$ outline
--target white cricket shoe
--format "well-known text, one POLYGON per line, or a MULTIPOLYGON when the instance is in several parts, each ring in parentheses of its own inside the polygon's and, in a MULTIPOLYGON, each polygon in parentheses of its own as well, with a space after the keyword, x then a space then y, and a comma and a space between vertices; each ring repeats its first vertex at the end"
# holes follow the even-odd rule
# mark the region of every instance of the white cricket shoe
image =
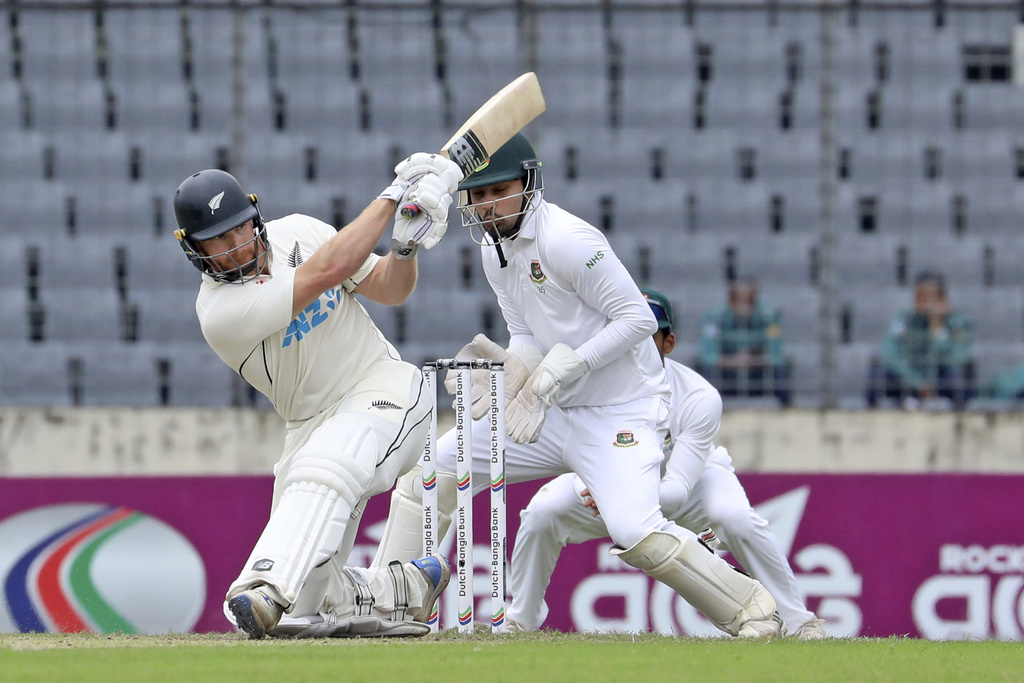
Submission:
POLYGON ((262 584, 243 592, 228 601, 228 608, 232 613, 239 628, 248 635, 249 639, 261 639, 265 637, 268 631, 274 628, 278 623, 285 609, 273 599, 262 584))
POLYGON ((781 617, 776 610, 767 619, 750 619, 743 623, 738 632, 738 637, 743 638, 764 638, 781 637, 783 632, 783 623, 781 617))
POLYGON ((825 639, 829 637, 824 628, 824 620, 817 618, 812 618, 799 627, 793 636, 801 640, 818 640, 825 639))

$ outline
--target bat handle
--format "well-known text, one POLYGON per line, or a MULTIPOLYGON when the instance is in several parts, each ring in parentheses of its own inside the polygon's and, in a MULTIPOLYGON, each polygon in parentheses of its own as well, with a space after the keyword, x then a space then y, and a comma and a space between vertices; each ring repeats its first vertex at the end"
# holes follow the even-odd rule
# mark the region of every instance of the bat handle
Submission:
POLYGON ((415 218, 420 212, 420 208, 415 202, 408 202, 402 206, 400 212, 403 217, 407 219, 415 218))

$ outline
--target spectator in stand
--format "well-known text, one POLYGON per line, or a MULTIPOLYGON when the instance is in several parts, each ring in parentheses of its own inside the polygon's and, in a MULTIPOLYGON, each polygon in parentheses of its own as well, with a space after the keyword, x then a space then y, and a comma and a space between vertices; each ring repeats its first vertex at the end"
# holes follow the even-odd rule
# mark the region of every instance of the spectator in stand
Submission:
POLYGON ((698 369, 724 396, 754 397, 775 396, 782 406, 789 406, 791 397, 789 365, 783 351, 782 315, 778 310, 760 301, 758 283, 753 278, 740 278, 729 283, 729 303, 704 314, 702 322, 702 335, 698 369))
POLYGON ((957 410, 976 394, 972 345, 974 337, 974 324, 965 315, 951 309, 944 277, 936 271, 922 271, 915 279, 914 309, 894 314, 882 346, 880 359, 872 363, 866 402, 874 408, 882 398, 902 401, 907 406, 917 401, 939 397, 948 398, 957 410))

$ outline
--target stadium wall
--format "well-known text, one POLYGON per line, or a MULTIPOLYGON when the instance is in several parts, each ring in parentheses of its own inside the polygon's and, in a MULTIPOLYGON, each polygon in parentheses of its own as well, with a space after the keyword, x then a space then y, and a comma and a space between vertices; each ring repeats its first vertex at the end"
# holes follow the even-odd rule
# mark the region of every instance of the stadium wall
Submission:
MULTIPOLYGON (((277 414, 268 411, 235 409, 133 409, 76 408, 42 409, 13 408, 0 410, 0 476, 225 475, 269 473, 283 445, 283 425, 277 414)), ((738 470, 750 472, 1024 472, 1024 413, 787 410, 783 411, 728 410, 717 442, 729 449, 738 470)))

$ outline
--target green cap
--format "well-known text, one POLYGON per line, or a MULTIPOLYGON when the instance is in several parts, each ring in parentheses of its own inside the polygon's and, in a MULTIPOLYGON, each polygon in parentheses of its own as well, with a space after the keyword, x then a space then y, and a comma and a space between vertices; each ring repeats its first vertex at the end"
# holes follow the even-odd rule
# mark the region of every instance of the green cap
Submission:
POLYGON ((673 326, 673 318, 672 305, 665 295, 655 290, 649 289, 641 289, 641 292, 647 300, 659 324, 659 329, 666 330, 670 330, 673 326))

